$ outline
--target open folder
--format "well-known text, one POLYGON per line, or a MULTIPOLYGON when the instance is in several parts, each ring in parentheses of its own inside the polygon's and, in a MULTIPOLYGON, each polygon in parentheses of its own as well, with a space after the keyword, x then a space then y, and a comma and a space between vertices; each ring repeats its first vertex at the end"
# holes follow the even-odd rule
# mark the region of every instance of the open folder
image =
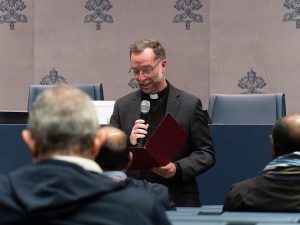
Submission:
POLYGON ((187 135, 181 127, 169 113, 167 113, 148 140, 144 147, 131 147, 130 150, 133 155, 133 160, 129 170, 149 170, 154 167, 160 167, 166 165, 173 160, 177 152, 181 148, 187 137, 187 135))

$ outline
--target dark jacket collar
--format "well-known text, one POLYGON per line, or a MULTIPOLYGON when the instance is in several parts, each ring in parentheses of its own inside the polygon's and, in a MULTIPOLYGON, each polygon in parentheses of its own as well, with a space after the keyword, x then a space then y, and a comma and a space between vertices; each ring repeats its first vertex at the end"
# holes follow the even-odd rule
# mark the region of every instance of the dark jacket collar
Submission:
MULTIPOLYGON (((175 87, 167 80, 169 87, 169 93, 167 107, 166 112, 169 112, 175 119, 179 108, 180 102, 180 100, 181 90, 175 87)), ((133 93, 132 99, 134 103, 131 107, 129 110, 131 110, 135 116, 135 118, 138 118, 140 113, 138 105, 139 106, 141 102, 141 90, 137 90, 137 91, 133 93)))

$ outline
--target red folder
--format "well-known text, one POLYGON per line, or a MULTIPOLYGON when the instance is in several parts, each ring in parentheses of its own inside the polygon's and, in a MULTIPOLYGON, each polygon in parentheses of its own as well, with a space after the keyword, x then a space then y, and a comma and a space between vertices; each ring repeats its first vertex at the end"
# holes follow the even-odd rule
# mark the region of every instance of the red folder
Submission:
POLYGON ((131 147, 130 150, 133 155, 133 160, 131 166, 128 170, 149 170, 154 167, 160 167, 166 165, 173 160, 175 156, 178 151, 182 146, 187 137, 187 135, 182 128, 168 112, 148 140, 144 147, 131 147))

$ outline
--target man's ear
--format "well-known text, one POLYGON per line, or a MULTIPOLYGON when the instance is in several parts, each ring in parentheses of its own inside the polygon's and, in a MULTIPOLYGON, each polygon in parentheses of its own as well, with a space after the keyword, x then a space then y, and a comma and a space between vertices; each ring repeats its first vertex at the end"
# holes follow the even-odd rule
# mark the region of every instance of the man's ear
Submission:
POLYGON ((127 169, 131 166, 133 158, 133 155, 131 151, 129 151, 128 160, 128 165, 126 169, 127 169))
POLYGON ((92 153, 91 151, 93 158, 97 158, 96 157, 99 153, 103 144, 104 144, 105 139, 105 135, 101 130, 100 128, 97 132, 95 137, 94 140, 92 148, 92 153))
POLYGON ((27 129, 26 129, 22 131, 22 137, 24 141, 27 145, 30 151, 33 158, 37 158, 39 154, 36 144, 36 140, 33 137, 31 132, 27 129))
POLYGON ((272 145, 272 159, 274 159, 278 157, 279 155, 279 148, 277 144, 276 146, 276 142, 275 144, 273 140, 272 145))
POLYGON ((167 68, 167 60, 165 59, 163 59, 161 64, 162 66, 162 72, 165 73, 167 68))

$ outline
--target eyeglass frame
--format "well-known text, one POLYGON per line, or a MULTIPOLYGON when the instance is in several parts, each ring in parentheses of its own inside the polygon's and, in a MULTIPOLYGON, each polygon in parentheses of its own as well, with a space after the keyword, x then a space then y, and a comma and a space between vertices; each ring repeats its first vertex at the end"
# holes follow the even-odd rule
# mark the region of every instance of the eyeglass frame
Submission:
POLYGON ((142 73, 145 77, 150 76, 153 74, 153 70, 157 67, 160 62, 166 58, 163 58, 159 59, 159 60, 153 68, 151 65, 150 65, 143 67, 145 68, 139 69, 138 68, 138 73, 135 73, 133 68, 131 66, 128 72, 129 73, 133 72, 133 76, 135 77, 139 77, 139 76, 141 73, 142 71, 142 73), (150 71, 148 73, 144 71, 146 69, 152 69, 150 70, 152 71, 148 70, 150 71))

